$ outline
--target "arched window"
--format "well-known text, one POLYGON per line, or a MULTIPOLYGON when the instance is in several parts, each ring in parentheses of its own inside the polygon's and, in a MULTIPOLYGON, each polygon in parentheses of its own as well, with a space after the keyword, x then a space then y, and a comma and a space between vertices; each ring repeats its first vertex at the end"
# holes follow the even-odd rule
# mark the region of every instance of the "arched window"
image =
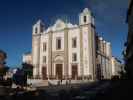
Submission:
POLYGON ((41 24, 40 29, 40 30, 42 34, 44 30, 44 26, 42 25, 41 24))
POLYGON ((87 19, 86 15, 85 17, 84 15, 84 23, 86 23, 87 19))

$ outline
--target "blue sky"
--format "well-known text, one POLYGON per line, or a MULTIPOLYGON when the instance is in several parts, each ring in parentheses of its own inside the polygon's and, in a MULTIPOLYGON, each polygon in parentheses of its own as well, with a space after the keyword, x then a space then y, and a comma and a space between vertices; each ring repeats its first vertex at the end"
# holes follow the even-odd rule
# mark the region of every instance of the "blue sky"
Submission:
POLYGON ((31 44, 32 26, 38 19, 42 19, 43 20, 46 27, 53 24, 57 18, 61 18, 64 19, 66 18, 73 23, 78 23, 78 14, 86 7, 90 8, 95 16, 96 30, 99 34, 100 35, 106 39, 104 40, 110 41, 112 44, 112 54, 120 59, 122 59, 122 55, 121 55, 124 45, 123 47, 125 40, 126 42, 127 31, 126 16, 127 8, 127 4, 128 6, 127 0, 1 0, 0 5, 0 49, 1 49, 7 52, 8 56, 7 63, 9 66, 14 67, 17 65, 21 64, 22 58, 22 54, 26 52, 31 51, 31 44))

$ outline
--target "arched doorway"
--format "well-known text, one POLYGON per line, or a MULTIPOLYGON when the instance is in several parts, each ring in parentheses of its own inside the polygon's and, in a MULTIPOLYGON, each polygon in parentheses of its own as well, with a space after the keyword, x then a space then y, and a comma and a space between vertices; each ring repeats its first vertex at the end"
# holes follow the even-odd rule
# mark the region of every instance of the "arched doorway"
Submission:
POLYGON ((62 79, 63 73, 62 74, 63 71, 63 67, 62 69, 63 65, 61 64, 56 64, 56 75, 57 79, 62 79))
POLYGON ((44 67, 42 67, 42 77, 45 81, 47 78, 47 71, 46 66, 44 67))
POLYGON ((76 65, 72 65, 72 79, 76 79, 78 76, 78 66, 76 65))
POLYGON ((60 80, 63 79, 63 67, 64 69, 63 65, 64 61, 63 63, 64 60, 63 55, 56 55, 54 59, 55 67, 55 73, 56 79, 60 80))

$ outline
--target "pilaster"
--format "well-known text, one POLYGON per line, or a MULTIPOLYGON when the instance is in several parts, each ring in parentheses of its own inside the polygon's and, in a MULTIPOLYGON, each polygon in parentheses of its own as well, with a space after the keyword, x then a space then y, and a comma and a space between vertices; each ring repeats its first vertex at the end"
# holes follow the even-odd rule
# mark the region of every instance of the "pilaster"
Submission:
POLYGON ((79 26, 80 30, 80 71, 82 72, 80 72, 82 76, 82 80, 84 76, 84 72, 83 59, 83 37, 82 30, 82 26, 79 26))
POLYGON ((64 65, 65 73, 65 77, 68 78, 69 65, 68 62, 69 61, 68 58, 69 60, 68 54, 69 56, 68 43, 68 29, 66 27, 64 30, 64 65))
POLYGON ((52 34, 53 34, 51 30, 48 34, 49 35, 48 38, 48 78, 51 78, 52 76, 52 34))

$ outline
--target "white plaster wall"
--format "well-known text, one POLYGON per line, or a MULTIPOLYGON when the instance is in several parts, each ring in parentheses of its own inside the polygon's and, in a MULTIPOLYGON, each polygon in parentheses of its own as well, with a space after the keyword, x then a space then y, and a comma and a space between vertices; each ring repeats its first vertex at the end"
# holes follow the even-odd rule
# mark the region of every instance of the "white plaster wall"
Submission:
POLYGON ((110 70, 109 66, 110 68, 109 64, 109 60, 107 59, 106 58, 106 63, 107 75, 108 80, 110 77, 110 72, 111 74, 110 70))
POLYGON ((119 71, 121 71, 120 67, 121 65, 113 56, 112 58, 112 75, 119 75, 119 71))
POLYGON ((70 29, 68 32, 68 49, 69 53, 68 58, 69 56, 69 62, 68 60, 69 64, 69 75, 72 75, 71 71, 72 73, 72 63, 76 63, 78 66, 78 75, 80 76, 81 75, 80 70, 80 32, 79 28, 74 28, 76 29, 70 29), (72 48, 72 38, 76 38, 75 37, 77 38, 77 48, 72 48), (75 62, 72 61, 72 53, 76 53, 77 55, 77 61, 75 62))
POLYGON ((92 55, 91 50, 92 48, 90 44, 91 44, 91 40, 92 40, 90 36, 91 33, 87 33, 90 31, 88 31, 88 27, 87 26, 83 26, 82 28, 83 40, 82 38, 83 42, 83 65, 84 75, 89 75, 93 73, 91 72, 90 67, 92 67, 92 58, 91 53, 92 55))
POLYGON ((37 36, 33 36, 32 39, 33 39, 32 42, 32 52, 33 64, 34 68, 33 69, 33 74, 35 77, 38 73, 38 66, 39 68, 38 64, 40 63, 38 61, 39 57, 38 59, 39 55, 38 57, 39 53, 38 55, 39 50, 38 52, 39 48, 39 38, 41 37, 37 36))
POLYGON ((109 57, 113 56, 111 54, 111 46, 109 42, 107 42, 106 45, 107 50, 106 51, 106 55, 109 57))
POLYGON ((32 49, 33 57, 33 64, 37 64, 38 62, 37 58, 38 60, 38 50, 39 46, 38 48, 39 41, 39 37, 34 36, 33 39, 33 43, 32 41, 33 45, 32 49))
POLYGON ((109 67, 110 77, 111 78, 112 73, 112 69, 111 58, 110 58, 108 62, 109 63, 109 67))
POLYGON ((117 65, 116 67, 116 62, 114 57, 112 57, 112 75, 116 75, 116 69, 117 65))
POLYGON ((54 32, 53 34, 53 38, 52 45, 53 43, 52 47, 52 51, 54 52, 55 51, 63 51, 64 49, 64 31, 56 31, 58 32, 54 32), (57 38, 60 37, 61 39, 61 49, 60 50, 56 50, 56 38, 57 38))
POLYGON ((101 59, 102 63, 101 61, 102 64, 101 65, 103 72, 104 79, 106 77, 105 70, 105 59, 102 55, 102 61, 101 59))
POLYGON ((49 58, 48 53, 48 34, 44 34, 41 36, 40 49, 40 75, 42 75, 41 71, 42 73, 42 67, 45 66, 47 67, 47 76, 48 74, 48 56, 49 58), (47 47, 46 46, 46 51, 43 51, 43 43, 46 43, 47 47), (46 56, 46 63, 43 63, 43 56, 46 56))

